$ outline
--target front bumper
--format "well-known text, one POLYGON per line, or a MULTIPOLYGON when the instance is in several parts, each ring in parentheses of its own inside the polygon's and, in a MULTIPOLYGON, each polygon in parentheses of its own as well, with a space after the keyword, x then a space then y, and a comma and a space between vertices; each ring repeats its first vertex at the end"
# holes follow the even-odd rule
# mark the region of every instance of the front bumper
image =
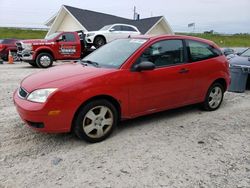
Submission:
POLYGON ((50 112, 54 110, 58 110, 57 106, 55 104, 55 108, 46 106, 46 103, 37 103, 31 102, 25 99, 21 99, 18 95, 18 90, 16 90, 13 97, 16 108, 22 120, 32 128, 39 131, 44 132, 55 133, 70 132, 71 128, 72 119, 72 115, 68 113, 66 109, 64 109, 60 108, 60 114, 55 115, 49 115, 50 112))
POLYGON ((26 60, 30 60, 28 61, 33 60, 35 59, 33 58, 34 52, 30 50, 21 50, 23 51, 18 51, 17 54, 20 59, 25 61, 26 60))
POLYGON ((93 44, 94 42, 95 35, 91 36, 87 37, 86 35, 85 40, 88 44, 93 44))

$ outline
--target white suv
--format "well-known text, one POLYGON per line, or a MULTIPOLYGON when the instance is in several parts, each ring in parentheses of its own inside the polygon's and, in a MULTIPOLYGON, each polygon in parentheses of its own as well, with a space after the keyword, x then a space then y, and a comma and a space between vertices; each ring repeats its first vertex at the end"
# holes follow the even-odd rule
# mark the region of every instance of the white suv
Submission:
POLYGON ((85 33, 86 37, 86 41, 89 47, 93 45, 97 48, 109 42, 118 38, 124 38, 129 36, 130 35, 138 35, 142 34, 140 32, 135 26, 123 24, 115 24, 111 25, 107 25, 102 28, 98 31, 93 31, 87 32, 85 33))

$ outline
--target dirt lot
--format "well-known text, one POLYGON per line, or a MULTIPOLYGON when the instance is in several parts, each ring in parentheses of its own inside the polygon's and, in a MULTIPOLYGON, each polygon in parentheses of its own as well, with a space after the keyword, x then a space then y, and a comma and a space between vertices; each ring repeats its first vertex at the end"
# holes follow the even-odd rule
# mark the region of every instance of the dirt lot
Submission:
POLYGON ((24 77, 34 72, 41 71, 31 67, 27 63, 12 65, 0 65, 0 85, 1 89, 0 102, 0 187, 102 187, 184 187, 250 187, 250 90, 242 94, 226 93, 224 102, 219 110, 212 112, 201 112, 196 105, 139 118, 121 123, 112 136, 102 143, 91 144, 81 141, 71 134, 47 134, 35 132, 26 126, 19 118, 12 101, 12 94, 24 77))

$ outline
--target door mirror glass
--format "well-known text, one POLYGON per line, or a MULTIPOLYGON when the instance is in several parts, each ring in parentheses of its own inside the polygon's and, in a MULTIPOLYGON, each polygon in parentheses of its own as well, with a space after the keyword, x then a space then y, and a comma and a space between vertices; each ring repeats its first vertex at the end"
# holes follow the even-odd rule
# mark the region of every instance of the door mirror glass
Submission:
POLYGON ((140 71, 138 72, 143 71, 154 70, 155 68, 155 64, 151 62, 147 61, 144 61, 140 63, 136 65, 135 64, 134 70, 136 71, 140 71))

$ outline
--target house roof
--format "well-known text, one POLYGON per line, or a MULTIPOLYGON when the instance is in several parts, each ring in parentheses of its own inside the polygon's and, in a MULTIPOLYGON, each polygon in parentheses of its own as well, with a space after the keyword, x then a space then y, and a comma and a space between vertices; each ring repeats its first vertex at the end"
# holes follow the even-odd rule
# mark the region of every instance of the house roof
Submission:
POLYGON ((159 20, 163 18, 163 16, 153 17, 137 20, 128 19, 112 15, 97 12, 88 10, 81 9, 65 5, 63 5, 79 22, 81 24, 89 31, 95 31, 101 29, 103 26, 116 23, 120 23, 132 25, 136 26, 142 34, 144 34, 156 24, 159 20))

